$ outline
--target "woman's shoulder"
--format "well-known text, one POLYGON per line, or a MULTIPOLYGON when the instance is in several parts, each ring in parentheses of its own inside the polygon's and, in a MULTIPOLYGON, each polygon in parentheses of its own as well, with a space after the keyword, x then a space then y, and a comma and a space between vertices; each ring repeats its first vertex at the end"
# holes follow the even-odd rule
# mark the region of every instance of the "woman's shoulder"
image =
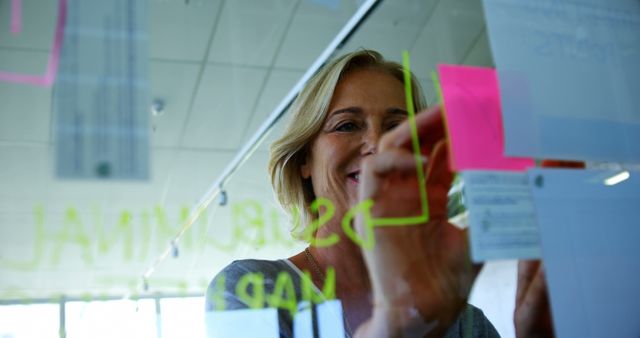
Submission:
POLYGON ((227 280, 236 280, 247 274, 260 274, 266 278, 269 277, 276 276, 283 271, 288 272, 295 272, 290 266, 288 262, 282 259, 278 260, 245 259, 243 260, 236 260, 231 263, 222 269, 216 276, 217 277, 224 273, 227 280))
POLYGON ((482 310, 468 303, 467 306, 460 315, 452 327, 450 327, 445 337, 462 337, 495 338, 499 338, 500 336, 496 329, 485 315, 482 310))
POLYGON ((266 295, 273 292, 275 282, 281 274, 286 274, 286 278, 290 278, 296 292, 299 293, 299 277, 297 272, 287 260, 269 260, 246 259, 234 261, 219 271, 209 284, 206 295, 206 308, 208 311, 215 310, 224 310, 247 308, 249 305, 245 300, 238 296, 240 289, 258 287, 262 293, 266 295))

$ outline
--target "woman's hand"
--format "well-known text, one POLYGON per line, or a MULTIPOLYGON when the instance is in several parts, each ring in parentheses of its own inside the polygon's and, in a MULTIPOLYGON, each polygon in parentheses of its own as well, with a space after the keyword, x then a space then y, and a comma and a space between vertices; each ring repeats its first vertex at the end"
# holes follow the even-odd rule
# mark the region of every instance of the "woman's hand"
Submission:
MULTIPOLYGON (((407 220, 399 220, 392 225, 374 227, 375 246, 371 250, 363 249, 364 258, 368 268, 372 284, 374 309, 371 319, 359 328, 356 337, 410 337, 441 336, 454 321, 465 306, 471 287, 479 269, 471 265, 467 251, 466 231, 462 231, 447 222, 447 196, 453 177, 448 167, 448 153, 443 123, 439 106, 416 115, 416 121, 422 154, 426 154, 422 161, 422 170, 426 170, 426 186, 430 219, 409 225, 407 220)), ((412 146, 409 120, 384 136, 380 143, 378 153, 363 161, 359 195, 361 200, 373 199, 371 214, 372 219, 411 218, 422 215, 421 188, 412 146)), ((356 228, 362 236, 366 232, 368 217, 360 215, 356 219, 356 228)))
POLYGON ((549 300, 543 265, 538 261, 519 261, 518 266, 518 277, 516 297, 516 304, 514 314, 514 323, 517 337, 554 337, 553 327, 549 300))
MULTIPOLYGON (((543 263, 537 261, 519 261, 518 266, 518 273, 516 299, 516 304, 514 312, 514 323, 517 337, 555 337, 554 333, 548 292, 543 263)), ((541 164, 542 167, 584 169, 585 162, 554 160, 544 160, 541 164)))

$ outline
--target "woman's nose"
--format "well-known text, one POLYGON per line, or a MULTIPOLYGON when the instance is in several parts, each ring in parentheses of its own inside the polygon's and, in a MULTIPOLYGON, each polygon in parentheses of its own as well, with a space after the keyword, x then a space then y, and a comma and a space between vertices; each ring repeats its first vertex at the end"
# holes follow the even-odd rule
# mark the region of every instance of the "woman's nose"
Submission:
POLYGON ((378 145, 383 133, 382 130, 374 129, 370 129, 365 133, 362 146, 362 154, 366 155, 378 153, 377 152, 378 145))

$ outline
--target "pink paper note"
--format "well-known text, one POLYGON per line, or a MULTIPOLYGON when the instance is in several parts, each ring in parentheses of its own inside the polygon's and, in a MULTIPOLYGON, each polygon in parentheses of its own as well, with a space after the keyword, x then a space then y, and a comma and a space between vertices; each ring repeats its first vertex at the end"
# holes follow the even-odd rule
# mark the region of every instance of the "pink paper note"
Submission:
POLYGON ((504 138, 498 82, 495 70, 490 68, 450 65, 438 65, 438 69, 444 102, 446 121, 452 154, 450 165, 451 169, 455 171, 471 169, 519 171, 535 166, 532 158, 505 157, 504 152, 504 138))
POLYGON ((58 18, 56 24, 52 49, 49 55, 46 71, 43 75, 37 75, 23 74, 0 71, 0 81, 46 87, 52 85, 55 81, 57 73, 61 46, 62 46, 67 7, 67 0, 59 0, 58 9, 58 18))
POLYGON ((16 35, 20 33, 22 28, 22 1, 20 0, 12 0, 11 23, 11 34, 16 35))

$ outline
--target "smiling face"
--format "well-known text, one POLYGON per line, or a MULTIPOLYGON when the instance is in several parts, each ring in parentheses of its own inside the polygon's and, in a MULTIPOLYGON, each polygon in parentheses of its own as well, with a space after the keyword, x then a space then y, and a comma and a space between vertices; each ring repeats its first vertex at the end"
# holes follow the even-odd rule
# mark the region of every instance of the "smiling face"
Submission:
POLYGON ((305 163, 301 168, 302 178, 310 178, 315 196, 329 199, 335 204, 337 216, 341 216, 351 207, 358 203, 358 190, 360 167, 362 159, 376 152, 378 143, 382 135, 404 121, 407 117, 404 87, 402 82, 383 70, 368 68, 352 70, 344 76, 337 85, 329 107, 327 116, 320 131, 312 143, 305 163))

